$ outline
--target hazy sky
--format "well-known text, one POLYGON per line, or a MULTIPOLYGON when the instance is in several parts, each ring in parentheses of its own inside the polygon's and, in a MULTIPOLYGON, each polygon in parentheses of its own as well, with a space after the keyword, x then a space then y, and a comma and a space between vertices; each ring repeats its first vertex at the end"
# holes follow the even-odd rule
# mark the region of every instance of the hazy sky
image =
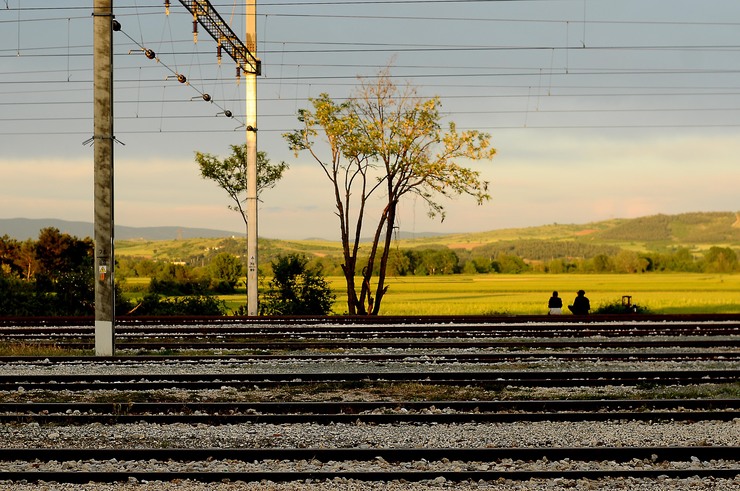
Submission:
MULTIPOLYGON (((472 164, 491 185, 492 200, 481 207, 464 198, 444 202, 449 215, 443 223, 428 218, 422 202, 404 201, 399 226, 406 232, 465 232, 556 223, 575 223, 667 213, 740 210, 740 2, 729 0, 415 1, 272 1, 258 2, 258 53, 264 69, 258 80, 258 147, 274 161, 284 160, 292 167, 275 189, 263 193, 259 219, 260 236, 272 238, 338 237, 331 190, 318 166, 307 155, 293 156, 280 134, 298 127, 296 111, 323 92, 340 101, 357 86, 357 75, 372 76, 388 64, 397 83, 415 85, 423 97, 441 96, 444 121, 490 133, 498 154, 492 161, 472 164)), ((244 86, 236 81, 234 64, 226 55, 218 66, 215 43, 201 27, 197 44, 193 44, 191 15, 175 0, 167 17, 162 2, 114 1, 114 11, 123 31, 115 33, 115 137, 115 222, 127 226, 177 225, 242 231, 242 219, 227 207, 230 199, 215 183, 201 179, 193 155, 196 150, 226 157, 230 144, 244 143, 244 86), (141 48, 154 49, 159 61, 146 59, 141 48), (179 84, 173 77, 184 73, 192 85, 179 84), (214 103, 203 102, 201 93, 211 94, 214 103)), ((0 216, 93 221, 93 148, 82 143, 92 136, 92 1, 6 0, 0 6, 0 216)), ((244 3, 225 0, 212 2, 225 21, 243 38, 244 3)))

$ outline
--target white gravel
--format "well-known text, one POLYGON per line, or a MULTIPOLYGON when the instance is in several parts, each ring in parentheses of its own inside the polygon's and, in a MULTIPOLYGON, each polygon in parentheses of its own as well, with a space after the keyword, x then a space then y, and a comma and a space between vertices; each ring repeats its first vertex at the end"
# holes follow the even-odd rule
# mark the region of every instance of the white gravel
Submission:
POLYGON ((623 361, 604 361, 586 360, 578 361, 542 358, 538 360, 494 363, 436 362, 432 360, 365 362, 347 359, 317 360, 288 360, 269 361, 253 359, 200 360, 196 362, 179 362, 130 361, 110 363, 74 362, 60 363, 28 362, 0 363, 0 375, 64 375, 81 373, 87 375, 191 374, 206 373, 210 374, 313 373, 411 372, 416 371, 449 372, 479 371, 562 370, 601 371, 606 370, 621 371, 650 370, 693 370, 740 369, 740 362, 716 360, 702 360, 689 362, 664 360, 639 363, 635 360, 623 361))
MULTIPOLYGON (((0 445, 6 448, 453 448, 676 446, 740 446, 740 420, 728 421, 669 422, 663 421, 558 422, 370 425, 366 424, 244 424, 215 426, 176 424, 167 425, 140 423, 121 425, 42 426, 36 423, 0 425, 0 445)), ((540 470, 661 468, 666 463, 646 461, 612 462, 537 461, 463 462, 447 461, 392 464, 378 459, 369 462, 263 461, 156 462, 94 461, 66 462, 0 462, 0 491, 69 491, 167 491, 171 490, 214 491, 258 490, 291 491, 413 491, 446 489, 457 490, 538 491, 545 490, 708 491, 740 490, 740 479, 686 478, 573 480, 564 479, 482 482, 451 482, 441 478, 417 483, 399 482, 367 482, 344 479, 282 483, 265 482, 201 483, 180 480, 173 482, 130 482, 110 484, 3 483, 2 472, 24 470, 116 470, 219 471, 250 472, 401 469, 410 470, 540 470)), ((107 363, 89 362, 0 364, 0 374, 21 376, 28 374, 70 374, 275 373, 299 373, 426 370, 445 371, 524 369, 607 370, 737 369, 740 363, 725 361, 674 362, 669 360, 644 364, 632 362, 573 362, 543 359, 535 362, 490 364, 415 362, 361 363, 349 360, 298 363, 294 360, 271 362, 232 359, 182 363, 178 362, 156 363, 142 361, 107 363)), ((146 393, 152 401, 159 395, 173 400, 280 400, 279 392, 271 399, 267 390, 241 391, 226 387, 220 390, 198 391, 173 390, 146 393)), ((690 469, 719 468, 738 469, 738 461, 695 461, 672 463, 672 467, 690 469)), ((543 397, 550 393, 564 398, 581 389, 559 389, 521 388, 517 393, 543 397)), ((19 391, 0 393, 1 400, 21 402, 33 400, 39 391, 19 391)), ((598 394, 631 394, 635 387, 606 387, 589 389, 598 394)), ((93 394, 83 391, 60 391, 56 396, 73 400, 91 400, 93 394)), ((95 392, 95 400, 119 400, 115 391, 95 392)), ((333 400, 360 400, 360 394, 331 394, 333 400)), ((319 396, 306 394, 302 400, 316 400, 319 396)), ((418 355, 419 351, 405 350, 410 355, 418 355)))
POLYGON ((216 426, 175 424, 165 425, 143 423, 122 425, 41 426, 37 423, 17 425, 3 425, 0 429, 0 440, 6 448, 35 448, 65 447, 80 448, 121 448, 125 447, 148 448, 255 448, 266 447, 289 448, 386 448, 390 447, 433 448, 470 448, 624 446, 704 446, 708 445, 735 446, 740 444, 740 419, 727 422, 714 421, 684 422, 645 422, 639 421, 577 422, 478 423, 425 425, 417 424, 370 425, 364 424, 347 425, 343 424, 318 425, 314 424, 245 424, 216 426))
POLYGON ((326 481, 277 483, 266 481, 261 482, 199 483, 190 481, 168 482, 153 481, 149 482, 130 481, 126 483, 106 484, 93 483, 87 484, 67 484, 45 483, 31 484, 11 483, 0 481, 0 488, 16 491, 223 491, 418 491, 448 489, 459 491, 493 490, 500 491, 616 491, 732 491, 740 489, 740 479, 702 479, 698 478, 678 479, 661 477, 654 479, 646 479, 618 478, 597 480, 580 479, 576 480, 562 479, 518 481, 502 480, 494 482, 452 482, 441 478, 425 482, 413 483, 395 481, 387 482, 365 482, 340 478, 326 481))

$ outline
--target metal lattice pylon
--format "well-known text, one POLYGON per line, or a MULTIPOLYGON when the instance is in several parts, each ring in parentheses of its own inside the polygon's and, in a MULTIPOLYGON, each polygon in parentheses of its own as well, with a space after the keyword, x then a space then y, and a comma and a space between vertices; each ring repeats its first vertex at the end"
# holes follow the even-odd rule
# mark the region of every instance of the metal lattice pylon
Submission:
MULTIPOLYGON (((256 58, 253 52, 249 50, 216 11, 209 0, 180 0, 181 4, 190 11, 194 19, 194 23, 196 22, 203 26, 218 44, 219 47, 225 50, 237 64, 238 67, 245 73, 251 73, 259 76, 261 72, 261 64, 260 60, 256 58)), ((197 32, 194 25, 194 33, 197 32)))

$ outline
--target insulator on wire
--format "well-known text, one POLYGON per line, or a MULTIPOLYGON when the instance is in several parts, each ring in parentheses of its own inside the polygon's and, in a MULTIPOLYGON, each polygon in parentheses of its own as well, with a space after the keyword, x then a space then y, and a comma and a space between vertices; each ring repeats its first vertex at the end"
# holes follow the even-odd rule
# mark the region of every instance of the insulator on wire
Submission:
POLYGON ((202 96, 203 100, 207 102, 210 102, 211 100, 211 96, 207 93, 203 93, 202 96))
POLYGON ((233 116, 232 112, 230 110, 226 110, 222 113, 226 116, 230 118, 233 116))
POLYGON ((177 78, 178 82, 182 83, 186 83, 187 79, 186 78, 183 74, 177 74, 177 78))
POLYGON ((145 49, 144 51, 145 55, 148 59, 154 59, 156 56, 155 52, 153 50, 149 49, 145 49))
POLYGON ((112 22, 112 27, 113 31, 117 31, 116 32, 121 30, 121 25, 117 20, 113 19, 112 22))
POLYGON ((165 14, 168 16, 170 12, 170 0, 164 0, 165 10, 165 14))
POLYGON ((194 16, 193 25, 193 37, 194 43, 197 43, 198 39, 198 23, 196 18, 194 16))
POLYGON ((236 70, 236 78, 239 79, 241 78, 241 67, 237 65, 236 70))
POLYGON ((222 45, 219 43, 217 47, 217 61, 218 65, 220 65, 222 60, 222 45))

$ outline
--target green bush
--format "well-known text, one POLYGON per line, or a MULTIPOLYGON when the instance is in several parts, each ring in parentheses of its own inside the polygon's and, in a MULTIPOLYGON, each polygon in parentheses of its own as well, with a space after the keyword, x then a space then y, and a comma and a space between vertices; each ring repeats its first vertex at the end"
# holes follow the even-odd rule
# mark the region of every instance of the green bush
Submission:
POLYGON ((329 315, 335 298, 320 268, 312 269, 307 266, 308 260, 304 255, 292 254, 287 256, 281 256, 271 263, 274 276, 269 283, 269 288, 263 295, 259 307, 259 314, 264 315, 329 315))
POLYGON ((5 277, 0 274, 0 316, 14 317, 19 316, 38 316, 45 315, 44 306, 46 303, 46 294, 36 291, 33 283, 10 277, 5 277))
POLYGON ((191 267, 185 265, 169 263, 162 265, 162 269, 151 279, 148 292, 168 296, 201 295, 208 291, 210 282, 210 278, 200 275, 191 267))
POLYGON ((234 292, 242 274, 242 266, 238 257, 228 253, 220 253, 213 258, 209 266, 211 281, 211 289, 219 293, 232 293, 234 292))
POLYGON ((620 301, 614 301, 615 302, 600 305, 591 313, 598 314, 647 314, 651 313, 649 309, 640 306, 636 304, 625 305, 620 301))
POLYGON ((131 315, 156 315, 160 316, 177 315, 209 315, 218 316, 225 315, 226 311, 225 302, 215 297, 207 295, 198 295, 170 298, 164 298, 157 294, 151 293, 146 295, 132 311, 131 315))

